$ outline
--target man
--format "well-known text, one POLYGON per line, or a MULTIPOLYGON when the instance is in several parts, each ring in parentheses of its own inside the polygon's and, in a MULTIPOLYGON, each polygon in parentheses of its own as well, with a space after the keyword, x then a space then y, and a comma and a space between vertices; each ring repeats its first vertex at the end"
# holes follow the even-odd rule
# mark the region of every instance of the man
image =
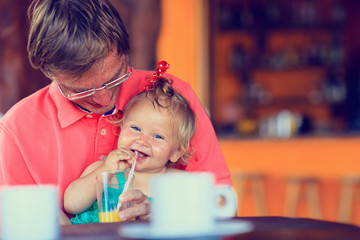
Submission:
MULTIPOLYGON (((121 118, 123 109, 128 101, 146 85, 146 77, 153 72, 132 69, 128 56, 129 50, 129 37, 121 19, 115 8, 106 0, 39 0, 32 3, 28 10, 30 22, 28 45, 29 60, 33 67, 40 70, 52 80, 51 84, 16 104, 0 121, 0 185, 29 184, 57 184, 61 198, 67 186, 81 174, 85 167, 98 160, 104 160, 109 152, 116 148, 117 136, 115 127, 111 120, 121 118)), ((196 96, 188 84, 172 76, 164 74, 174 80, 174 87, 188 100, 196 115, 198 126, 197 133, 191 142, 196 154, 185 169, 189 171, 208 171, 214 174, 217 184, 231 185, 230 174, 220 150, 211 122, 196 96)), ((122 195, 122 202, 134 200, 137 204, 132 208, 120 213, 122 218, 129 219, 135 217, 148 218, 150 211, 148 197, 139 191, 128 191, 122 195)), ((63 208, 63 199, 61 199, 61 208, 63 208)))

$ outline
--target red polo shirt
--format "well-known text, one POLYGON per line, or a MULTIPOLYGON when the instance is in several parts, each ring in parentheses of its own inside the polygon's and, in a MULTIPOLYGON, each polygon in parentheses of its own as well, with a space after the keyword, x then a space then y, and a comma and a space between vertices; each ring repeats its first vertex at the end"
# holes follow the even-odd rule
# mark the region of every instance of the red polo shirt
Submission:
MULTIPOLYGON (((63 203, 63 194, 68 185, 73 181, 78 178, 85 168, 92 163, 99 160, 104 160, 109 152, 116 148, 117 138, 114 125, 108 121, 111 116, 105 116, 87 113, 81 110, 71 102, 64 98, 54 83, 53 83, 19 102, 10 109, 0 121, 0 185, 31 184, 54 184, 58 186, 61 199, 61 207, 63 203)), ((231 185, 230 175, 211 123, 201 104, 189 84, 172 76, 168 75, 174 80, 174 86, 183 96, 187 98, 197 117, 197 131, 192 141, 192 145, 195 150, 195 155, 185 169, 192 172, 201 171, 208 171, 213 173, 218 184, 231 185)), ((137 93, 142 90, 145 84, 145 77, 153 72, 135 70, 130 78, 124 82, 119 91, 115 112, 122 112, 127 102, 137 93)))

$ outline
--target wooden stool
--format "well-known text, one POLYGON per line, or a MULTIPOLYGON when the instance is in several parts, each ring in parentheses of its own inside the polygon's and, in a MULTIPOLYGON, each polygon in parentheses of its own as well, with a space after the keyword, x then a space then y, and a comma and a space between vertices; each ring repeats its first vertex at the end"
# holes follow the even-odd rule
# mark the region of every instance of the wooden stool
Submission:
POLYGON ((238 200, 238 206, 242 207, 244 198, 247 192, 246 185, 247 181, 251 184, 252 194, 253 197, 255 202, 255 209, 256 215, 261 216, 267 215, 266 214, 267 210, 266 209, 265 198, 264 181, 265 177, 262 173, 258 173, 233 172, 232 175, 234 179, 237 183, 236 185, 236 189, 238 200))
POLYGON ((318 180, 312 177, 291 177, 287 179, 287 186, 285 203, 284 210, 284 215, 290 217, 295 217, 297 209, 300 199, 302 191, 300 190, 303 185, 305 189, 305 199, 308 207, 309 217, 314 218, 321 219, 321 213, 319 193, 318 180))
POLYGON ((341 222, 351 222, 352 208, 352 207, 354 200, 354 195, 356 188, 356 187, 360 185, 360 175, 353 175, 355 176, 350 176, 344 177, 341 181, 341 186, 340 199, 338 216, 338 220, 341 222))

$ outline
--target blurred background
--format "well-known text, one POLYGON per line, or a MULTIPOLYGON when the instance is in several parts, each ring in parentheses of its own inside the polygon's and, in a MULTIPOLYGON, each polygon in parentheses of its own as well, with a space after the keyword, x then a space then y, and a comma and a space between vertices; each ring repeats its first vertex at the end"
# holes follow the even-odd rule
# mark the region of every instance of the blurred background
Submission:
POLYGON ((212 79, 211 90, 211 108, 214 123, 218 133, 245 136, 276 137, 285 138, 293 135, 316 134, 335 134, 359 131, 359 31, 358 27, 360 2, 348 0, 266 0, 244 0, 228 1, 212 1, 210 14, 212 79))
MULTIPOLYGON (((123 17, 129 31, 132 49, 131 62, 136 68, 155 69, 157 61, 166 60, 171 64, 168 72, 190 83, 209 114, 219 138, 219 142, 230 170, 239 201, 238 215, 277 215, 309 217, 360 224, 360 162, 360 27, 360 1, 356 0, 157 0, 112 0, 123 17)), ((26 11, 31 0, 0 0, 0 112, 4 113, 18 101, 51 82, 39 72, 32 69, 28 62, 26 51, 28 25, 26 11)))

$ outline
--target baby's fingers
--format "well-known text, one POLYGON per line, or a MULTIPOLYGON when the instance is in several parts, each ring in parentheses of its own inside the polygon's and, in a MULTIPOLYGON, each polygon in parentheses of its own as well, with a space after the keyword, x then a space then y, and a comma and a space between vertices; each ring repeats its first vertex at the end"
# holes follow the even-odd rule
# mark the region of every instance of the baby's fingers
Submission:
POLYGON ((136 158, 135 154, 131 151, 126 149, 119 149, 115 150, 117 151, 119 155, 118 160, 119 160, 119 164, 121 164, 126 168, 130 167, 132 165, 136 158))

